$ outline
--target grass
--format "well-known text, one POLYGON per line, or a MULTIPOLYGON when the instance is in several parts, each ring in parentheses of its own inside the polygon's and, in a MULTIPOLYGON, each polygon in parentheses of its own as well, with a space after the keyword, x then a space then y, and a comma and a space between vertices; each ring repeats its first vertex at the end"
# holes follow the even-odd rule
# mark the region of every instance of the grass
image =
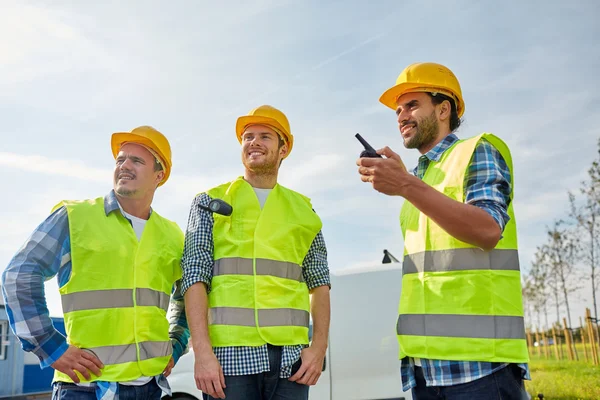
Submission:
POLYGON ((527 390, 533 399, 537 399, 538 393, 542 393, 545 400, 600 400, 600 366, 593 366, 591 359, 586 363, 583 353, 583 348, 577 345, 580 361, 574 361, 550 359, 545 359, 543 352, 540 358, 535 350, 531 357, 530 365, 530 369, 532 377, 532 381, 526 381, 526 386, 527 390))

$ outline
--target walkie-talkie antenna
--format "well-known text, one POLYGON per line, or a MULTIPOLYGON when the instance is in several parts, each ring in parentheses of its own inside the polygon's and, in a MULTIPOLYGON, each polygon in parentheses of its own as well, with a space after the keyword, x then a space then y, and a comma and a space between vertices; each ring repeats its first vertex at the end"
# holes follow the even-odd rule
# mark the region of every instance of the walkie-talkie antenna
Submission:
POLYGON ((360 155, 361 159, 363 157, 378 158, 382 158, 381 155, 377 154, 376 150, 358 133, 355 136, 363 146, 365 150, 362 151, 360 155))

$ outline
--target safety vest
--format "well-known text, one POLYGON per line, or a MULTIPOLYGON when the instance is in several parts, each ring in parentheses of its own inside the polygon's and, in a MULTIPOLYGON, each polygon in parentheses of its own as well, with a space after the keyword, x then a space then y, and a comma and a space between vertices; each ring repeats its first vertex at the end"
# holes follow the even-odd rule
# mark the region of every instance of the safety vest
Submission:
POLYGON ((302 271, 302 263, 314 239, 322 227, 321 220, 313 210, 309 198, 277 184, 270 193, 262 209, 251 185, 240 177, 235 180, 212 189, 206 193, 212 198, 219 198, 231 204, 234 210, 231 216, 213 215, 214 264, 209 301, 209 332, 211 343, 214 347, 243 346, 258 346, 266 344, 283 345, 308 344, 309 314, 309 293, 302 271))
MULTIPOLYGON (((181 276, 180 261, 183 249, 183 233, 176 223, 170 221, 153 212, 147 221, 140 242, 126 217, 116 211, 106 215, 103 198, 84 201, 62 201, 54 209, 65 206, 68 214, 71 248, 72 271, 69 281, 60 290, 68 343, 95 354, 104 364, 101 377, 92 376, 90 381, 99 380, 117 382, 131 381, 143 376, 155 376, 161 374, 169 361, 172 353, 172 344, 169 338, 169 325, 166 315, 173 285, 181 276)), ((54 381, 73 382, 67 375, 55 370, 54 381)))
MULTIPOLYGON (((400 216, 400 221, 405 243, 404 253, 402 287, 397 325, 400 358, 407 356, 422 358, 448 360, 528 363, 528 354, 525 337, 516 226, 512 200, 507 208, 510 219, 503 232, 503 237, 492 251, 485 251, 454 238, 409 202, 405 200, 400 216)), ((422 180, 447 196, 459 202, 464 203, 464 178, 476 146, 481 139, 486 139, 500 152, 513 175, 511 154, 506 144, 494 135, 486 133, 469 139, 457 141, 443 153, 439 162, 431 161, 422 180)))

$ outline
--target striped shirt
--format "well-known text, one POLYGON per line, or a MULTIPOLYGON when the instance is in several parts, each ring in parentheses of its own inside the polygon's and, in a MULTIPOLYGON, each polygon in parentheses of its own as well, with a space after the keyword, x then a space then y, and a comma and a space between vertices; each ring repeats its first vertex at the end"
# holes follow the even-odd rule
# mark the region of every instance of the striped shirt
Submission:
MULTIPOLYGON (((476 147, 466 175, 464 184, 465 196, 465 203, 479 207, 491 215, 503 231, 509 220, 509 216, 507 211, 510 199, 512 181, 510 171, 505 161, 498 150, 486 140, 482 140, 476 147)), ((508 363, 458 361, 419 359, 427 386, 450 386, 470 382, 491 374, 507 366, 508 363)), ((422 179, 431 161, 439 161, 444 152, 459 139, 455 134, 450 134, 428 152, 420 157, 417 165, 413 171, 414 175, 422 179)), ((406 391, 416 386, 414 370, 416 361, 410 357, 405 357, 401 362, 401 373, 403 390, 406 391)), ((528 364, 518 364, 523 372, 524 379, 530 379, 528 364)))
MULTIPOLYGON (((191 207, 186 234, 182 265, 183 272, 182 287, 183 294, 191 286, 198 282, 203 282, 210 293, 213 272, 214 254, 213 227, 214 222, 212 214, 201 209, 198 205, 207 206, 211 200, 209 195, 202 193, 194 199, 191 207)), ((221 365, 224 375, 250 375, 270 371, 267 344, 256 347, 237 346, 227 347, 213 347, 214 352, 221 365)), ((303 277, 309 290, 324 285, 330 286, 330 278, 327 260, 327 251, 322 232, 319 232, 312 243, 302 265, 303 277)), ((283 346, 280 374, 280 378, 290 378, 293 363, 299 360, 301 351, 306 346, 300 345, 283 346)))
MULTIPOLYGON (((44 291, 44 282, 57 276, 59 287, 63 287, 70 279, 72 266, 70 254, 71 250, 68 217, 66 207, 60 207, 35 229, 33 233, 13 258, 2 275, 2 290, 11 327, 25 351, 33 352, 38 358, 42 368, 47 368, 62 356, 68 347, 67 339, 55 329, 49 316, 44 291)), ((168 316, 170 323, 170 337, 173 344, 173 357, 176 363, 187 347, 189 331, 178 281, 171 299, 168 316)), ((111 191, 104 199, 104 207, 106 215, 112 212, 121 212, 115 193, 111 191)))

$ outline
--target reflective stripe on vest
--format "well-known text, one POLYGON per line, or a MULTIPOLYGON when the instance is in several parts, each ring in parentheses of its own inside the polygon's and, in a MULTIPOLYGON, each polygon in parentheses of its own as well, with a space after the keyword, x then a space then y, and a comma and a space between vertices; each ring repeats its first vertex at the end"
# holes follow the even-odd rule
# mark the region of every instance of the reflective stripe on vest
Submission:
MULTIPOLYGON (((134 303, 131 289, 111 289, 107 290, 95 290, 91 291, 70 293, 61 296, 63 311, 65 313, 76 311, 96 309, 133 307, 134 303)), ((136 288, 136 300, 135 304, 138 306, 155 306, 167 311, 170 298, 166 293, 146 288, 136 288)))
POLYGON ((434 314, 403 314, 399 316, 397 323, 397 335, 404 335, 429 336, 443 337, 466 338, 497 339, 525 339, 524 317, 510 316, 476 315, 456 315, 434 314))
MULTIPOLYGON (((289 279, 301 282, 304 282, 302 271, 302 267, 294 263, 265 259, 256 259, 256 275, 268 275, 280 278, 289 279)), ((215 261, 213 268, 213 276, 228 275, 254 275, 253 263, 252 259, 233 257, 231 258, 223 258, 215 261)))
MULTIPOLYGON (((138 360, 137 353, 137 347, 135 343, 131 344, 114 346, 106 346, 84 349, 84 350, 92 353, 102 361, 104 365, 112 365, 130 362, 135 362, 138 360)), ((139 360, 147 360, 153 358, 167 356, 172 354, 173 347, 171 341, 157 342, 150 341, 146 342, 139 342, 139 360)))
POLYGON ((469 248, 463 248, 461 249, 440 250, 434 251, 434 250, 411 254, 407 254, 404 258, 402 269, 404 274, 431 272, 459 271, 474 270, 505 270, 518 271, 520 270, 517 250, 507 249, 495 249, 487 252, 479 249, 469 248))
MULTIPOLYGON (((309 311, 287 308, 282 308, 278 309, 258 309, 258 325, 265 327, 282 326, 292 326, 309 327, 309 311)), ((216 307, 210 309, 211 324, 216 325, 230 325, 247 326, 251 327, 256 326, 255 310, 250 308, 228 307, 216 307)))

